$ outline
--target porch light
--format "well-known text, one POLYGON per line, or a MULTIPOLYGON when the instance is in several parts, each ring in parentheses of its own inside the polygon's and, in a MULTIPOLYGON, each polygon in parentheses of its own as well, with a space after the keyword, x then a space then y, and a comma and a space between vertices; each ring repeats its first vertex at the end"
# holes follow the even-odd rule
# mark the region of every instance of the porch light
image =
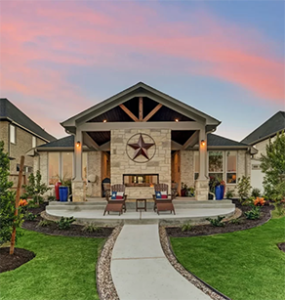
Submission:
POLYGON ((175 119, 175 122, 179 122, 179 119, 175 119))
POLYGON ((76 144, 77 148, 79 148, 81 143, 80 144, 80 140, 79 142, 78 140, 76 144))
POLYGON ((106 123, 107 121, 108 120, 104 119, 103 122, 106 123))
POLYGON ((206 144, 204 140, 201 140, 201 146, 205 146, 205 144, 206 144))

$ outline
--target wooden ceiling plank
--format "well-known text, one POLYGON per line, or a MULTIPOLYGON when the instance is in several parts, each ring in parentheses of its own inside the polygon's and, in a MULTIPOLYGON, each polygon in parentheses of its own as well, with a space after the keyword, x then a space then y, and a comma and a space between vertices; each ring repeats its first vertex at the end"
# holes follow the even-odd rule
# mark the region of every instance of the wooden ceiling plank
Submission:
POLYGON ((147 122, 162 106, 162 104, 158 104, 143 120, 145 122, 147 122))
POLYGON ((122 110, 132 119, 136 122, 140 121, 139 120, 124 104, 121 104, 119 105, 122 110))

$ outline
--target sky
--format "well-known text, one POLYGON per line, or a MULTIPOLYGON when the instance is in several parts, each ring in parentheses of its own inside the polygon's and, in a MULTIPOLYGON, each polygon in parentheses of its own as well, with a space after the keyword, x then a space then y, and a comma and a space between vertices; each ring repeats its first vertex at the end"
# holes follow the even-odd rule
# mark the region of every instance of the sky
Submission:
POLYGON ((216 134, 235 140, 240 141, 279 110, 285 110, 284 81, 284 21, 285 1, 248 1, 244 0, 230 1, 118 1, 0 1, 0 96, 9 100, 49 133, 58 138, 66 136, 64 129, 59 123, 127 88, 141 81, 221 121, 216 134))

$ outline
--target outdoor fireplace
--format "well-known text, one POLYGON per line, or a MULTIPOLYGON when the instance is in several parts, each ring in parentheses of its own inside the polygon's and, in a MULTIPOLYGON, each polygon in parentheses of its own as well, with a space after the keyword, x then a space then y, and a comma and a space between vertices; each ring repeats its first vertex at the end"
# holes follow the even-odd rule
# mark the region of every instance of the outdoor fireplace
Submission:
POLYGON ((159 183, 159 174, 123 174, 123 184, 127 187, 153 187, 153 185, 159 183))

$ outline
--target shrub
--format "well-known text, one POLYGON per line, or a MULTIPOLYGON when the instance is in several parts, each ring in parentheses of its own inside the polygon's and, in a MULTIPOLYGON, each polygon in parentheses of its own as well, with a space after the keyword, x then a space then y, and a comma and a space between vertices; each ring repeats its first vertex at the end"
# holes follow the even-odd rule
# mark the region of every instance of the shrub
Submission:
POLYGON ((34 221, 36 219, 38 215, 36 214, 34 214, 30 212, 29 212, 25 214, 25 219, 29 221, 34 221))
POLYGON ((40 206, 37 204, 33 201, 29 201, 28 206, 28 208, 37 208, 40 206))
POLYGON ((260 219, 261 216, 260 207, 256 206, 253 206, 251 210, 246 212, 244 212, 244 214, 246 218, 251 220, 260 219))
POLYGON ((239 197, 240 198, 240 202, 242 203, 249 197, 249 193, 251 188, 250 181, 250 177, 242 176, 242 178, 239 178, 238 181, 238 185, 237 185, 239 197))
POLYGON ((248 206, 253 205, 255 198, 254 197, 250 197, 246 199, 241 202, 242 205, 244 206, 248 206))
POLYGON ((224 227, 225 225, 225 224, 221 222, 225 217, 226 216, 219 216, 215 219, 207 218, 205 219, 210 222, 212 226, 217 227, 224 227))
POLYGON ((37 227, 47 227, 50 223, 50 221, 46 220, 41 220, 37 225, 37 227))
POLYGON ((244 223, 244 219, 240 218, 236 218, 238 219, 232 219, 230 222, 230 223, 235 224, 240 224, 244 223))
POLYGON ((273 204, 275 208, 275 210, 278 216, 282 216, 285 215, 285 208, 284 203, 280 202, 277 202, 273 203, 273 204))
POLYGON ((182 227, 180 227, 182 232, 189 231, 192 229, 192 226, 190 222, 187 223, 180 226, 182 227))
POLYGON ((101 228, 98 227, 93 224, 88 223, 88 224, 85 225, 82 229, 82 231, 86 232, 90 232, 90 233, 94 232, 101 231, 101 228))
POLYGON ((20 199, 19 204, 19 206, 27 206, 28 204, 27 200, 24 199, 20 199))
POLYGON ((263 206, 266 202, 264 199, 264 198, 257 197, 253 202, 254 205, 257 206, 263 206))
POLYGON ((232 190, 228 190, 226 194, 226 198, 228 199, 233 198, 234 195, 234 191, 232 190))
POLYGON ((261 196, 261 192, 260 189, 256 188, 255 187, 252 191, 252 192, 251 196, 255 198, 260 197, 261 196))
POLYGON ((60 221, 57 222, 58 226, 60 230, 65 230, 69 229, 71 224, 77 220, 73 218, 75 217, 64 218, 66 217, 61 217, 60 221))

